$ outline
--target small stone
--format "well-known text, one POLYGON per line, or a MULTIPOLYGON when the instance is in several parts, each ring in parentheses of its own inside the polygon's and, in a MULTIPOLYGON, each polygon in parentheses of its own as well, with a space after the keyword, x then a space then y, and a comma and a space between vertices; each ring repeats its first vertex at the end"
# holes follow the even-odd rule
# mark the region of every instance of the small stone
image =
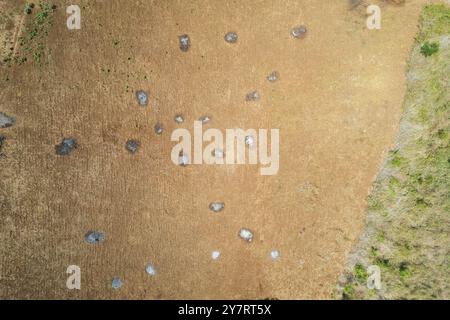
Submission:
POLYGON ((182 114, 177 114, 176 116, 175 114, 174 120, 176 123, 180 124, 184 122, 184 118, 182 114))
POLYGON ((136 90, 136 97, 138 101, 139 105, 144 107, 148 105, 148 93, 146 91, 142 90, 138 90, 137 92, 136 90))
POLYGON ((154 130, 156 134, 161 135, 163 132, 163 125, 159 123, 158 123, 154 126, 154 130))
POLYGON ((211 257, 214 261, 215 260, 219 259, 221 253, 219 252, 221 251, 214 251, 211 253, 211 257))
POLYGON ((187 154, 183 153, 183 151, 180 151, 178 161, 179 165, 183 167, 184 167, 191 163, 190 162, 189 158, 187 154))
POLYGON ((226 205, 222 202, 212 202, 211 204, 210 202, 209 209, 214 212, 219 212, 223 210, 225 206, 226 205))
POLYGON ((270 254, 272 259, 275 260, 277 260, 279 258, 280 254, 278 250, 272 250, 270 254))
POLYGON ((361 4, 362 0, 349 0, 349 5, 350 9, 354 9, 355 8, 361 4))
POLYGON ((75 139, 73 138, 64 138, 62 142, 59 144, 55 146, 55 151, 57 155, 66 156, 64 155, 69 155, 73 150, 73 149, 77 148, 77 143, 75 139))
POLYGON ((137 140, 135 140, 131 139, 126 142, 126 146, 125 146, 128 151, 133 154, 136 153, 140 146, 140 142, 137 140))
POLYGON ((198 120, 202 122, 202 124, 206 124, 210 122, 211 121, 211 117, 210 117, 206 115, 201 117, 198 120))
POLYGON ((249 92, 246 96, 246 101, 249 102, 254 101, 258 101, 260 99, 260 95, 258 91, 251 91, 253 92, 249 92))
POLYGON ((104 241, 105 240, 105 236, 104 233, 96 231, 88 231, 85 235, 85 241, 90 244, 96 244, 104 241))
POLYGON ((267 80, 270 82, 274 82, 278 80, 279 78, 279 72, 277 71, 273 71, 272 73, 267 76, 267 80))
POLYGON ((303 259, 300 259, 298 263, 300 268, 302 268, 304 266, 305 262, 303 259))
POLYGON ((291 34, 294 38, 299 39, 301 39, 305 37, 307 32, 307 30, 306 26, 302 25, 295 27, 291 30, 291 34))
POLYGON ((118 289, 122 287, 123 283, 121 279, 119 278, 113 278, 112 281, 112 288, 114 289, 118 289))
POLYGON ((151 264, 150 263, 146 266, 146 270, 147 274, 151 275, 149 276, 154 276, 156 275, 156 271, 155 267, 151 264))
POLYGON ((238 39, 238 37, 237 33, 233 32, 229 32, 224 36, 224 40, 229 43, 236 43, 238 39))
POLYGON ((187 52, 189 49, 191 45, 190 43, 190 39, 188 35, 186 34, 179 36, 179 45, 180 49, 184 52, 187 52))
POLYGON ((6 115, 5 113, 0 112, 0 128, 5 128, 13 126, 15 124, 16 120, 14 117, 6 115))
POLYGON ((239 232, 239 237, 244 240, 248 242, 251 242, 253 239, 253 234, 251 230, 245 228, 241 228, 239 232))

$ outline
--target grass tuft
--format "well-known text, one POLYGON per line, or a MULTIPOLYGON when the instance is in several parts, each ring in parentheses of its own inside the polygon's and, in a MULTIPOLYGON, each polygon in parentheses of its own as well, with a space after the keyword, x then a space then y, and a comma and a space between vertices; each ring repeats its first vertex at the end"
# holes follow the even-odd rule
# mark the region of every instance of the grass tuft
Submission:
POLYGON ((435 42, 430 42, 426 41, 422 46, 420 52, 426 57, 428 57, 438 52, 439 50, 439 44, 435 42))

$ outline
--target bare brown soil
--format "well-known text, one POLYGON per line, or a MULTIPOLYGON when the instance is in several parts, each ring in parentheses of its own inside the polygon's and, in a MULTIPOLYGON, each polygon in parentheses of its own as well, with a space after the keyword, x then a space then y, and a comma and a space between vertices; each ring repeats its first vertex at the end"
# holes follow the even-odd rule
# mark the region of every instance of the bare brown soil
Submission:
POLYGON ((424 0, 408 1, 402 6, 382 5, 382 30, 367 30, 363 8, 349 10, 347 1, 147 1, 82 1, 82 30, 70 31, 66 28, 65 0, 59 4, 47 42, 51 53, 40 68, 31 62, 16 67, 1 67, 1 73, 11 79, 0 83, 0 111, 17 117, 16 125, 0 132, 7 137, 0 162, 0 298, 272 298, 285 299, 330 297, 348 254, 364 226, 367 193, 383 159, 392 144, 397 131, 405 88, 405 64, 416 32, 417 19, 424 0), (280 172, 274 176, 260 176, 256 165, 176 167, 170 160, 170 133, 179 126, 172 120, 176 113, 183 113, 187 121, 182 126, 192 129, 193 121, 205 114, 213 116, 209 126, 216 128, 280 128, 280 172), (82 269, 82 289, 70 291, 66 288, 66 268, 73 263, 82 269), (64 137, 75 137, 80 145, 70 156, 56 156, 54 147, 64 137), (84 235, 88 230, 104 230, 107 241, 98 245, 85 244, 84 235), (150 91, 149 108, 139 108, 133 95, 138 88, 150 91), (290 28, 302 24, 308 27, 308 37, 297 41, 289 35, 290 28), (256 232, 253 243, 242 242, 236 234, 244 226, 256 232), (133 156, 124 148, 127 139, 140 139, 142 148, 133 156), (178 35, 189 34, 192 46, 186 53, 179 50, 178 35), (208 210, 210 201, 225 201, 225 210, 215 215, 208 210), (258 89, 262 99, 256 103, 245 103, 246 93, 258 89), (227 44, 222 37, 229 31, 236 31, 240 37, 236 44, 227 44), (149 261, 155 265, 158 275, 149 278, 144 269, 149 261), (276 69, 280 74, 280 81, 270 84, 265 77, 276 69), (120 277, 125 285, 119 290, 111 289, 112 277, 120 277), (152 130, 157 121, 163 123, 166 131, 160 136, 152 130), (269 254, 272 249, 280 250, 280 260, 272 261, 269 254), (218 261, 211 261, 212 250, 222 251, 218 261))

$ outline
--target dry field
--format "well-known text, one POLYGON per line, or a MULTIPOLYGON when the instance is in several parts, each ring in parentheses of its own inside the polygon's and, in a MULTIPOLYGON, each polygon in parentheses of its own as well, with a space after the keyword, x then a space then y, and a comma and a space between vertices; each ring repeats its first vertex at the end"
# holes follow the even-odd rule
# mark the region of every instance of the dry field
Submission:
POLYGON ((55 1, 56 8, 45 12, 42 24, 36 20, 37 5, 30 16, 22 14, 25 3, 0 0, 4 60, 0 67, 0 112, 16 118, 14 126, 0 129, 4 139, 0 161, 0 298, 140 298, 148 299, 215 298, 329 299, 348 256, 363 228, 369 190, 397 134, 405 90, 405 66, 417 29, 418 16, 425 0, 406 1, 403 6, 376 1, 382 8, 382 30, 367 30, 364 3, 350 11, 347 1, 297 0, 220 1, 216 0, 178 1, 80 0, 82 29, 67 30, 65 8, 73 1, 55 1), (242 165, 178 167, 170 161, 170 132, 179 127, 192 129, 193 121, 206 114, 212 117, 209 128, 280 128, 280 170, 276 176, 260 176, 258 166, 242 165), (66 268, 75 263, 82 271, 81 290, 66 289, 66 268), (55 154, 55 146, 65 137, 74 137, 79 145, 68 157, 55 154), (84 236, 90 229, 105 232, 106 241, 94 245, 86 243, 84 236), (138 107, 134 93, 140 89, 149 91, 149 107, 138 107), (293 39, 290 29, 303 23, 308 29, 305 39, 293 39), (249 227, 255 234, 251 244, 236 236, 241 227, 249 227), (178 36, 188 33, 192 45, 186 53, 179 49, 178 36), (133 138, 142 143, 136 155, 126 151, 124 143, 133 138), (210 201, 223 201, 226 209, 216 214, 208 209, 210 201), (261 100, 247 103, 244 96, 253 89, 261 92, 261 100), (240 38, 233 45, 224 41, 224 34, 234 30, 240 38), (112 278, 120 277, 124 285, 118 290, 111 289, 112 278), (265 79, 275 69, 281 77, 273 84, 265 79), (181 112, 187 120, 179 126, 172 118, 181 112), (164 124, 164 133, 156 135, 153 128, 156 123, 164 124), (147 263, 154 264, 156 276, 146 274, 147 263), (281 254, 275 262, 269 255, 274 248, 281 254), (210 259, 213 249, 222 252, 218 260, 210 259), (33 23, 37 23, 38 36, 33 34, 33 23))

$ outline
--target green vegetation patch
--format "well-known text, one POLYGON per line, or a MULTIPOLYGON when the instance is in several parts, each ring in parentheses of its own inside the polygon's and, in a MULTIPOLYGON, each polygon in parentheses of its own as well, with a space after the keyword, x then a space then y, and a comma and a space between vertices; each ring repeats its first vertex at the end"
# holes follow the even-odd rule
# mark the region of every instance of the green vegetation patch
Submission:
POLYGON ((45 1, 39 1, 37 6, 28 2, 25 4, 24 11, 27 16, 23 33, 19 39, 19 48, 14 56, 9 56, 3 62, 7 62, 10 66, 14 63, 19 65, 29 61, 34 61, 37 65, 42 65, 44 61, 44 57, 48 54, 48 50, 46 48, 46 39, 53 23, 54 7, 49 3, 45 1))
POLYGON ((421 16, 420 31, 409 62, 408 79, 408 90, 405 99, 405 109, 395 150, 390 153, 374 185, 369 198, 367 229, 350 259, 349 266, 337 289, 338 296, 344 299, 450 299, 450 140, 450 47, 449 43, 450 31, 450 8, 444 4, 426 6, 421 16), (381 290, 367 289, 367 268, 370 264, 378 266, 381 271, 381 290))
POLYGON ((426 5, 420 19, 420 30, 417 39, 419 43, 426 41, 426 40, 437 36, 446 35, 450 34, 450 6, 443 4, 426 5))
POLYGON ((426 57, 428 57, 438 52, 439 50, 439 44, 435 42, 431 42, 426 41, 422 46, 420 52, 426 57))

